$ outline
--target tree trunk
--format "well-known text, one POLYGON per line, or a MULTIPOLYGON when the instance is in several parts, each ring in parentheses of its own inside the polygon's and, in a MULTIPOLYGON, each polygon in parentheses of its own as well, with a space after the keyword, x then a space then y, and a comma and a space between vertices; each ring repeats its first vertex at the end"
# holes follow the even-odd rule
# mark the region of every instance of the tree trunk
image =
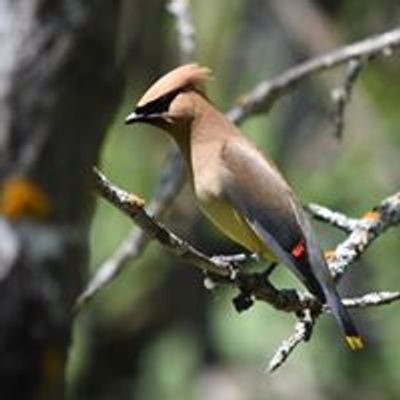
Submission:
POLYGON ((122 78, 115 64, 115 45, 120 1, 91 0, 0 0, 0 44, 1 48, 0 73, 0 340, 0 392, 3 399, 62 399, 64 395, 64 370, 73 319, 72 307, 86 273, 88 224, 94 200, 91 190, 91 167, 96 162, 101 142, 121 94, 122 78))

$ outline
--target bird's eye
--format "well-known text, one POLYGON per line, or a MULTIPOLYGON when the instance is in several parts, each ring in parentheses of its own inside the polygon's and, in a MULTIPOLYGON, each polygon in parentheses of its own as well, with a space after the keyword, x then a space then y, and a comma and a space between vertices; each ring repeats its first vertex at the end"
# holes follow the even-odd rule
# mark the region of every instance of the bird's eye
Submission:
POLYGON ((181 90, 175 90, 168 93, 156 99, 136 108, 135 112, 140 115, 147 115, 160 114, 164 112, 168 111, 170 105, 173 100, 178 94, 181 90))

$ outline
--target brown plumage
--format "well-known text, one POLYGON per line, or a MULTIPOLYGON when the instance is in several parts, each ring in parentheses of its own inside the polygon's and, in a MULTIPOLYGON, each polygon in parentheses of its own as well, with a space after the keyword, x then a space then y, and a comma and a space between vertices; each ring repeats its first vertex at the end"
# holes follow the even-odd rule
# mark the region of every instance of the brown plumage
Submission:
POLYGON ((362 342, 347 312, 341 302, 310 224, 293 192, 274 164, 269 160, 221 113, 211 104, 201 89, 201 85, 209 78, 210 71, 195 64, 190 64, 176 68, 153 84, 143 96, 135 110, 126 119, 127 123, 142 121, 159 127, 166 131, 175 139, 187 163, 194 191, 201 208, 208 218, 225 234, 248 249, 268 259, 277 259, 287 265, 314 295, 329 306, 345 333, 348 345, 353 349, 362 348, 362 342))

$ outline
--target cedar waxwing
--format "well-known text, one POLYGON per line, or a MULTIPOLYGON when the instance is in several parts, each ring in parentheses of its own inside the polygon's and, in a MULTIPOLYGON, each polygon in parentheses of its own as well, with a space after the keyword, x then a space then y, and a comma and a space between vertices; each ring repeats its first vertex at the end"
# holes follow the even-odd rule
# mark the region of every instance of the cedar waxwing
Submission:
POLYGON ((135 110, 126 119, 126 123, 145 122, 163 129, 173 137, 181 151, 188 167, 194 192, 204 213, 223 233, 249 250, 269 260, 278 260, 286 264, 311 292, 323 303, 327 303, 345 334, 347 343, 352 350, 363 348, 362 340, 340 298, 310 223, 302 207, 286 181, 271 161, 265 158, 259 150, 220 112, 210 102, 200 87, 210 77, 210 71, 195 64, 188 64, 176 68, 155 82, 146 92, 139 102, 135 110))

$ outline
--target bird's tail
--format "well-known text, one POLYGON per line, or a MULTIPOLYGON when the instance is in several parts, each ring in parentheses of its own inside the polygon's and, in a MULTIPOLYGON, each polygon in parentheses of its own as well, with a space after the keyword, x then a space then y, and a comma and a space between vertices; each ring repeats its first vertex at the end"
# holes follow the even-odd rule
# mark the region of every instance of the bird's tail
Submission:
POLYGON ((335 288, 324 288, 324 293, 326 298, 327 304, 331 310, 338 323, 344 332, 347 344, 351 350, 359 350, 363 348, 363 341, 356 328, 353 321, 345 307, 344 307, 340 298, 335 288))
MULTIPOLYGON (((319 290, 313 291, 322 302, 326 302, 331 311, 344 333, 347 344, 351 350, 359 350, 363 348, 363 341, 356 328, 351 317, 346 308, 345 308, 339 295, 325 260, 322 254, 319 250, 316 243, 311 242, 311 246, 309 246, 309 258, 312 269, 318 282, 319 290)), ((315 238, 312 235, 310 241, 315 238)))

